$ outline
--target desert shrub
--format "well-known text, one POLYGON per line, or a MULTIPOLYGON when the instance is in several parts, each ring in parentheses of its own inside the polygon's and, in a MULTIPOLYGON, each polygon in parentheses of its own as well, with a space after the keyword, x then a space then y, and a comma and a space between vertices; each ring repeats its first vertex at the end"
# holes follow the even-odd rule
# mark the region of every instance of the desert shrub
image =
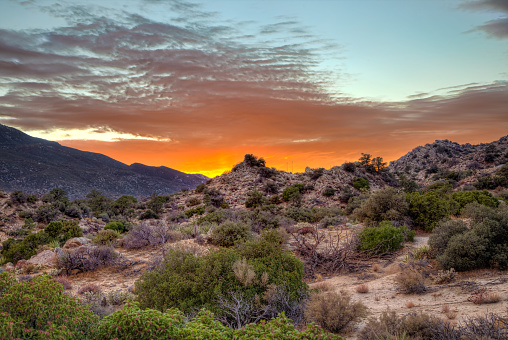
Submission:
POLYGON ((96 284, 90 283, 92 284, 88 284, 81 287, 80 288, 77 293, 81 295, 85 294, 86 293, 100 294, 102 291, 102 289, 96 284))
POLYGON ((185 211, 184 213, 187 218, 190 218, 195 215, 203 215, 205 212, 205 206, 201 206, 193 208, 192 208, 185 211))
POLYGON ((245 207, 248 208, 254 208, 262 206, 265 202, 266 201, 264 196, 263 193, 257 190, 252 190, 247 193, 247 197, 245 203, 245 207))
POLYGON ((229 221, 224 223, 223 223, 213 229, 211 236, 210 242, 215 245, 226 247, 232 246, 239 242, 243 242, 251 239, 250 228, 247 224, 240 222, 233 222, 229 221))
POLYGON ((301 194, 303 193, 304 185, 299 183, 300 184, 295 184, 284 189, 282 194, 282 198, 284 202, 294 202, 300 200, 301 200, 301 194))
POLYGON ((408 211, 408 205, 405 199, 405 195, 402 193, 398 193, 396 189, 391 187, 386 187, 375 192, 362 202, 359 208, 355 209, 353 215, 359 220, 370 226, 374 226, 383 221, 402 221, 406 218, 408 211))
POLYGON ((464 207, 469 204, 475 202, 486 206, 495 208, 499 206, 499 201, 495 198, 487 191, 464 191, 460 192, 456 192, 452 194, 453 200, 459 203, 460 208, 454 214, 459 215, 464 207))
POLYGON ((107 266, 115 263, 115 261, 118 255, 112 247, 104 246, 94 247, 80 248, 72 250, 64 250, 62 255, 58 259, 58 268, 63 270, 68 275, 75 273, 90 271, 94 271, 100 267, 107 266))
POLYGON ((34 215, 34 220, 38 222, 48 223, 52 221, 56 221, 60 215, 60 212, 51 205, 41 205, 36 211, 34 215))
POLYGON ((122 196, 115 200, 112 205, 112 211, 113 211, 115 215, 119 215, 124 216, 130 215, 130 210, 131 212, 134 208, 136 203, 138 202, 136 198, 132 196, 126 195, 122 195, 122 196))
POLYGON ((109 212, 112 210, 112 206, 114 201, 110 198, 104 195, 99 191, 94 189, 86 195, 86 203, 90 208, 93 212, 94 216, 98 216, 106 212, 109 216, 109 212))
POLYGON ((323 191, 322 195, 326 197, 330 197, 335 195, 336 190, 333 187, 327 186, 323 191))
POLYGON ((362 177, 357 177, 353 182, 353 187, 358 190, 369 190, 370 188, 370 186, 368 180, 362 177))
POLYGON ((188 199, 186 203, 188 207, 195 206, 201 204, 201 200, 197 197, 192 197, 188 199))
POLYGON ((374 318, 370 318, 367 322, 366 326, 359 332, 358 339, 363 340, 396 339, 457 339, 461 339, 460 334, 453 329, 450 325, 437 317, 422 313, 410 313, 399 317, 394 311, 384 311, 378 319, 374 318))
POLYGON ((33 278, 32 282, 13 284, 0 296, 0 304, 2 311, 2 316, 0 320, 0 338, 5 339, 89 339, 93 338, 99 318, 77 300, 64 292, 62 285, 58 283, 50 276, 42 275, 33 278))
POLYGON ((385 221, 380 224, 380 227, 367 227, 360 232, 358 236, 360 243, 359 248, 362 250, 377 254, 394 251, 403 247, 404 235, 401 229, 393 226, 389 221, 385 221))
POLYGON ((428 288, 425 286, 422 274, 413 268, 405 268, 395 279, 395 280, 399 287, 400 291, 406 294, 420 294, 424 293, 428 288))
POLYGON ((456 277, 456 273, 454 269, 452 267, 451 269, 443 271, 444 270, 440 270, 436 276, 434 280, 434 283, 439 284, 443 284, 452 282, 455 278, 456 277))
POLYGON ((500 301, 501 299, 499 294, 495 292, 489 291, 487 289, 483 288, 484 289, 479 289, 473 292, 471 296, 469 297, 468 297, 467 301, 472 302, 475 304, 485 304, 496 303, 500 301))
POLYGON ((151 209, 147 209, 147 210, 140 214, 139 218, 140 220, 151 219, 159 219, 159 215, 152 210, 151 209))
POLYGON ((141 279, 136 282, 136 288, 135 292, 141 308, 153 308, 162 311, 175 306, 185 313, 205 307, 227 322, 233 322, 234 318, 225 311, 231 311, 228 306, 233 302, 235 297, 241 299, 247 309, 245 318, 248 322, 257 316, 262 315, 262 305, 269 304, 271 313, 264 313, 265 318, 270 318, 278 313, 276 302, 272 301, 266 293, 270 290, 274 292, 274 287, 284 286, 286 303, 290 305, 300 300, 302 292, 307 292, 307 285, 302 281, 303 275, 303 263, 288 252, 284 251, 280 244, 261 238, 260 240, 248 242, 234 248, 222 248, 199 257, 180 249, 170 249, 167 254, 163 263, 150 272, 146 272, 141 279), (255 272, 255 277, 250 285, 244 285, 236 276, 233 269, 234 263, 245 258, 246 263, 255 272))
POLYGON ((341 166, 343 170, 352 173, 354 173, 356 169, 356 164, 351 162, 347 162, 343 164, 341 166))
POLYGON ((324 173, 325 169, 323 168, 316 168, 318 169, 314 169, 309 173, 308 174, 311 180, 316 180, 320 178, 324 173))
POLYGON ((207 190, 207 188, 206 184, 202 183, 203 184, 200 184, 196 187, 195 192, 197 193, 201 193, 205 191, 206 188, 207 190))
POLYGON ((222 206, 225 202, 223 194, 217 189, 213 188, 209 188, 204 192, 203 203, 207 206, 212 206, 218 208, 222 206))
POLYGON ((122 240, 122 244, 124 248, 129 249, 138 249, 146 246, 150 246, 154 245, 158 243, 156 230, 153 226, 145 222, 141 222, 140 224, 135 226, 122 240))
POLYGON ((469 231, 464 233, 455 235, 451 237, 444 252, 435 259, 442 268, 448 269, 453 268, 459 271, 464 271, 488 266, 488 241, 485 239, 479 236, 473 231, 469 231))
POLYGON ((110 229, 100 230, 95 236, 92 240, 95 244, 102 245, 113 245, 120 235, 116 230, 110 229))
POLYGON ((165 203, 169 202, 170 198, 169 196, 162 196, 153 194, 150 199, 146 204, 147 208, 153 211, 157 214, 159 214, 163 212, 165 203))
POLYGON ((119 233, 125 233, 127 230, 127 228, 125 224, 121 222, 109 222, 104 228, 104 230, 113 230, 119 233))
POLYGON ((462 234, 468 230, 466 223, 460 220, 451 220, 449 221, 445 221, 438 223, 428 241, 430 248, 431 252, 435 255, 441 255, 446 249, 451 238, 455 235, 462 234))
POLYGON ((64 275, 60 275, 56 277, 54 277, 54 280, 59 283, 63 286, 64 290, 68 290, 72 289, 72 283, 68 278, 68 277, 64 275))
POLYGON ((429 257, 430 251, 428 246, 425 245, 418 248, 411 252, 415 260, 421 260, 429 257))
POLYGON ((351 296, 343 291, 339 293, 331 292, 320 293, 312 295, 308 301, 306 314, 309 321, 315 322, 324 329, 331 332, 336 333, 344 332, 360 319, 367 316, 367 307, 360 302, 351 302, 351 296))
POLYGON ((447 199, 441 198, 437 195, 435 191, 430 191, 423 194, 416 192, 409 193, 406 197, 409 206, 408 211, 409 215, 417 226, 428 231, 432 231, 437 223, 450 215, 451 211, 450 203, 447 199))
POLYGON ((74 204, 73 204, 66 207, 64 213, 67 216, 75 218, 81 218, 82 216, 82 212, 79 206, 74 204))
POLYGON ((356 292, 361 294, 365 294, 369 292, 369 287, 365 284, 361 284, 357 286, 356 286, 355 290, 356 292))
POLYGON ((63 224, 61 221, 52 221, 46 226, 44 230, 50 237, 55 238, 60 234, 62 230, 63 224))
POLYGON ((264 159, 263 158, 259 158, 255 156, 252 154, 245 154, 243 163, 250 167, 264 167, 266 163, 264 159))
POLYGON ((38 200, 36 195, 32 195, 21 191, 15 191, 10 194, 10 201, 13 203, 34 203, 38 200))

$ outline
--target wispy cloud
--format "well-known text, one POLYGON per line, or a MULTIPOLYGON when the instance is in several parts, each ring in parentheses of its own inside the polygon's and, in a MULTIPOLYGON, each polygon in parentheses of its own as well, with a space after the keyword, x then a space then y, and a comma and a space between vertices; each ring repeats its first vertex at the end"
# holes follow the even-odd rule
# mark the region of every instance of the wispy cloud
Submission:
POLYGON ((475 30, 481 30, 493 37, 503 39, 508 37, 508 0, 478 0, 476 1, 469 1, 464 4, 463 7, 474 10, 486 10, 493 11, 501 13, 502 17, 491 20, 482 25, 477 26, 475 30))

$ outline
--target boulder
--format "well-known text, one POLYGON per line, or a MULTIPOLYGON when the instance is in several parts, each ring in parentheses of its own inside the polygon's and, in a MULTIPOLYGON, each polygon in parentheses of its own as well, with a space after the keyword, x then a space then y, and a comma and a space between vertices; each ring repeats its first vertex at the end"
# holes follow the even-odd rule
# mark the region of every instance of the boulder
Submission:
POLYGON ((27 261, 28 263, 45 267, 55 267, 57 264, 57 254, 54 252, 50 250, 46 250, 36 255, 35 255, 27 261))
POLYGON ((72 238, 67 241, 63 247, 63 249, 72 249, 80 247, 88 244, 91 242, 88 238, 82 237, 75 237, 77 238, 72 238))

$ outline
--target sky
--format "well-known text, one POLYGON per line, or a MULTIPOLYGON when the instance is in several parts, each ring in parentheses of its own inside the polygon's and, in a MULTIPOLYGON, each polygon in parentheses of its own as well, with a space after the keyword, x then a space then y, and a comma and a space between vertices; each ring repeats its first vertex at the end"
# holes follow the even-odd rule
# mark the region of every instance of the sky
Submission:
POLYGON ((303 171, 306 166, 327 168, 358 159, 363 152, 382 157, 386 162, 397 159, 415 147, 441 139, 474 144, 493 141, 508 134, 508 0, 209 0, 205 1, 163 0, 0 0, 0 123, 20 129, 29 134, 83 150, 102 153, 127 164, 138 162, 213 177, 229 170, 249 152, 264 158, 268 166, 289 171, 303 171))

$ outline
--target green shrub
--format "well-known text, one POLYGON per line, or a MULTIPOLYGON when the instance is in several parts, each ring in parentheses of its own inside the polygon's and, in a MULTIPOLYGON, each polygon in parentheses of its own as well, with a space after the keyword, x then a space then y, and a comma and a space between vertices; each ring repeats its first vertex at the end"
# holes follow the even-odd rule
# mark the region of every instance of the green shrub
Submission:
POLYGON ((124 223, 120 222, 109 222, 104 228, 104 230, 113 230, 119 233, 124 233, 128 230, 127 229, 124 223))
POLYGON ((205 183, 201 183, 203 184, 199 184, 196 188, 195 191, 196 193, 200 193, 204 192, 207 187, 205 183))
POLYGON ((369 226, 374 226, 385 220, 390 221, 402 221, 407 217, 408 209, 408 205, 406 201, 404 193, 398 193, 396 189, 391 187, 386 187, 375 192, 362 202, 360 206, 354 210, 353 215, 359 220, 369 226))
POLYGON ((499 206, 499 201, 495 198, 487 191, 463 191, 461 192, 456 192, 452 194, 453 200, 457 202, 460 206, 459 210, 455 212, 455 215, 459 215, 464 207, 469 204, 475 202, 486 206, 495 208, 499 206))
POLYGON ((367 307, 360 301, 353 303, 350 295, 344 292, 337 293, 333 292, 325 292, 312 295, 307 304, 307 308, 306 315, 309 320, 317 323, 324 329, 330 332, 337 333, 344 332, 351 328, 352 324, 367 316, 367 307))
POLYGON ((189 207, 198 205, 202 203, 202 201, 197 197, 192 197, 188 199, 186 203, 189 207))
POLYGON ((331 197, 335 195, 336 191, 333 187, 327 186, 323 191, 322 195, 326 197, 331 197))
POLYGON ((233 222, 229 221, 224 223, 223 223, 213 229, 211 236, 211 243, 218 246, 226 247, 230 247, 240 242, 245 242, 251 238, 250 228, 247 224, 240 222, 233 222))
POLYGON ((247 197, 245 203, 245 207, 248 208, 254 208, 262 206, 265 202, 266 200, 262 192, 261 192, 257 190, 252 190, 247 193, 247 197))
POLYGON ((46 275, 34 276, 31 282, 11 284, 0 297, 0 304, 3 314, 0 318, 0 338, 5 339, 21 338, 26 339, 89 339, 93 338, 98 322, 98 317, 76 299, 65 293, 61 284, 56 282, 52 277, 46 275))
POLYGON ((144 211, 139 217, 140 220, 151 219, 159 219, 159 215, 152 210, 151 209, 147 209, 149 210, 144 211))
POLYGON ((162 311, 172 307, 176 307, 186 313, 196 309, 205 308, 213 312, 219 317, 231 321, 231 317, 227 313, 227 304, 219 301, 230 301, 232 294, 240 298, 245 302, 245 306, 251 308, 246 318, 249 323, 254 314, 259 313, 263 304, 271 303, 275 314, 266 316, 269 318, 284 310, 269 298, 268 290, 273 291, 275 287, 286 287, 282 291, 286 292, 285 297, 288 305, 292 305, 301 300, 301 293, 307 291, 307 285, 302 281, 304 272, 303 263, 288 252, 284 251, 280 244, 261 238, 260 240, 244 243, 240 247, 230 248, 222 248, 199 257, 181 250, 169 250, 162 265, 150 272, 146 272, 141 279, 136 282, 136 292, 141 308, 152 308, 162 311), (243 283, 235 274, 233 265, 243 259, 245 265, 253 271, 255 276, 250 284, 243 283))
POLYGON ((393 226, 389 221, 385 221, 380 224, 380 227, 367 227, 360 232, 358 236, 360 243, 359 247, 361 250, 376 254, 394 251, 403 247, 404 235, 402 230, 393 226))
POLYGON ((432 234, 430 236, 428 241, 431 251, 435 256, 442 255, 446 249, 451 238, 455 235, 464 233, 468 230, 467 226, 465 222, 461 220, 451 220, 449 221, 445 221, 438 223, 432 234))
POLYGON ((284 202, 293 202, 297 201, 301 199, 301 194, 303 193, 304 185, 299 183, 300 184, 295 184, 284 189, 282 194, 282 198, 284 202))
POLYGON ((200 206, 198 207, 192 208, 185 211, 184 213, 187 218, 190 218, 195 215, 201 215, 205 213, 205 206, 200 206))
POLYGON ((353 182, 353 187, 358 190, 369 190, 370 188, 370 186, 368 180, 362 177, 357 177, 353 182))
POLYGON ((44 230, 50 237, 55 238, 60 235, 63 227, 63 223, 60 221, 52 221, 46 226, 44 230))
POLYGON ((409 205, 409 215, 418 227, 422 228, 427 231, 432 231, 437 223, 450 215, 451 211, 450 203, 447 199, 439 198, 435 191, 430 191, 423 194, 416 192, 414 192, 407 194, 406 198, 409 205))
POLYGON ((36 211, 34 215, 34 220, 38 222, 49 223, 49 222, 57 220, 59 215, 60 215, 60 212, 51 205, 41 205, 36 211))
POLYGON ((342 169, 345 171, 352 173, 354 173, 356 169, 356 164, 351 162, 345 162, 347 163, 342 164, 342 169))
POLYGON ((104 245, 112 245, 117 240, 120 235, 116 230, 109 229, 107 230, 101 230, 96 234, 92 240, 95 244, 104 245))

